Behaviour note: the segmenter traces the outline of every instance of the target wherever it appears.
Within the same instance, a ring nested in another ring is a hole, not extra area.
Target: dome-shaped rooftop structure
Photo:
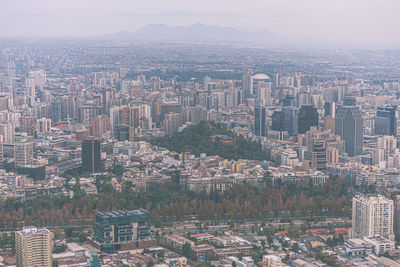
[[[265,74],[260,73],[258,74],[257,74],[253,76],[253,80],[271,80],[269,76]]]

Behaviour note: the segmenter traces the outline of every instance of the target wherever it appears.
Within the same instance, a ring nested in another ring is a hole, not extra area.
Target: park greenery
[[[84,191],[80,189],[79,183],[72,188],[75,194],[73,198],[60,195],[52,197],[48,196],[37,200],[24,202],[11,198],[0,201],[0,229],[14,229],[19,228],[23,225],[52,226],[66,226],[80,224],[90,224],[94,219],[95,211],[109,211],[119,209],[127,209],[146,208],[150,213],[152,223],[156,225],[178,221],[189,220],[193,218],[212,221],[223,220],[239,221],[247,219],[268,220],[274,218],[287,218],[317,216],[350,216],[351,197],[343,178],[329,178],[323,187],[304,186],[300,187],[281,185],[277,187],[272,187],[265,184],[255,187],[245,184],[235,185],[224,192],[196,193],[183,190],[178,183],[170,183],[157,186],[150,192],[136,192],[127,186],[121,192],[115,191],[106,179],[97,183],[99,191],[99,195],[86,195]]]
[[[183,131],[174,135],[160,138],[152,140],[152,144],[160,147],[164,147],[172,151],[180,153],[185,152],[189,152],[197,156],[201,153],[205,153],[208,155],[217,155],[227,159],[232,159],[236,160],[240,159],[259,160],[266,160],[266,153],[262,151],[259,143],[250,141],[242,136],[239,136],[224,126],[210,121],[203,121],[198,124],[186,127]],[[211,136],[215,135],[224,135],[234,139],[234,143],[226,144],[218,142],[212,142]]]

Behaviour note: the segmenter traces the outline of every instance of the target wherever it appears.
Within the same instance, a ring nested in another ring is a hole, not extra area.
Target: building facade
[[[379,195],[377,196],[357,196],[353,197],[352,208],[352,237],[357,238],[368,237],[376,235],[392,240],[394,240],[394,229],[393,225],[394,219],[394,209],[393,200],[388,199],[383,196]]]
[[[134,247],[138,247],[136,243],[141,240],[148,239],[150,235],[148,223],[150,216],[148,212],[142,208],[138,210],[124,211],[120,210],[109,212],[96,212],[96,220],[93,227],[95,240],[100,246],[101,251],[109,253],[113,253],[119,250],[123,249],[124,245],[134,244]]]
[[[16,267],[52,267],[52,234],[49,230],[45,229],[39,229],[35,227],[24,227],[24,229],[20,231],[15,232],[16,259]]]

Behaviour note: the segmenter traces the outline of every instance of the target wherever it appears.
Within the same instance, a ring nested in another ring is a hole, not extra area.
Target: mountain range
[[[170,41],[175,42],[191,42],[214,43],[248,43],[271,44],[277,44],[283,42],[282,38],[275,34],[268,31],[251,32],[243,31],[230,27],[225,27],[214,25],[207,25],[199,23],[188,26],[170,26],[162,24],[149,24],[138,30],[133,32],[124,31],[112,34],[94,37],[95,39],[121,41],[157,41],[166,42]]]

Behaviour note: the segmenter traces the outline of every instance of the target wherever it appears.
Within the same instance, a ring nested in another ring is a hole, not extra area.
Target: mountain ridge
[[[268,31],[262,31],[254,32],[244,31],[231,27],[225,27],[217,25],[208,25],[200,23],[196,23],[189,26],[170,26],[163,24],[149,24],[136,31],[131,32],[127,31],[121,31],[116,33],[93,37],[92,38],[105,40],[109,39],[123,41],[163,41],[196,42],[244,43],[276,44],[283,42],[283,40],[280,36]]]

